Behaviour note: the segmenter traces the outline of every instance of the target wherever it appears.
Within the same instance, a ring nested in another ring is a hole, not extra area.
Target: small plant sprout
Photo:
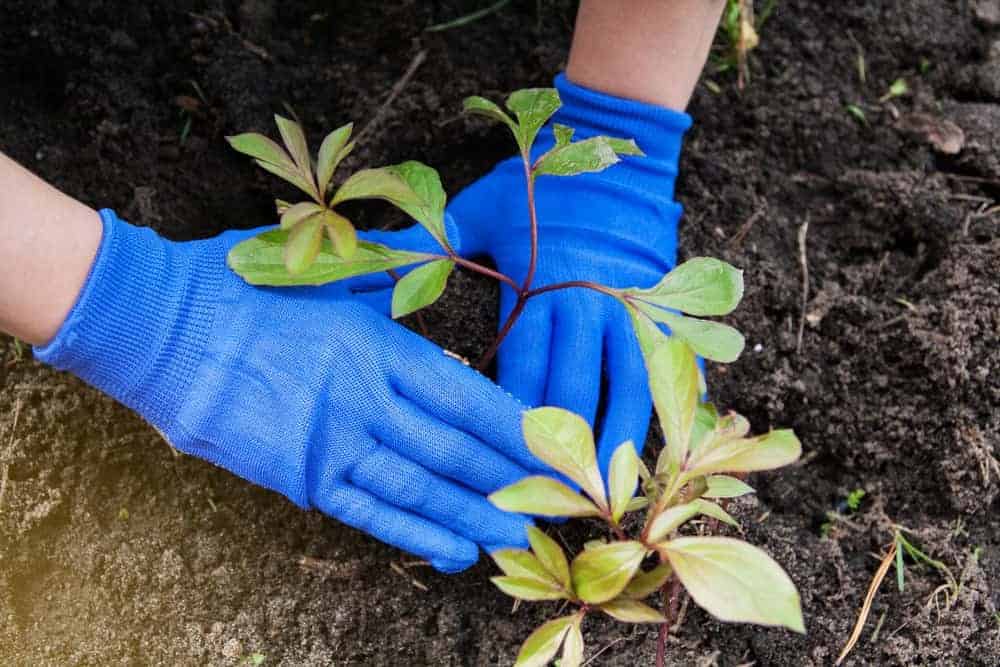
[[[909,91],[908,85],[905,79],[899,78],[892,82],[892,83],[885,94],[877,100],[881,103],[884,103],[892,99],[906,95]]]
[[[287,151],[262,135],[244,134],[229,139],[234,148],[255,158],[260,166],[296,185],[312,199],[301,203],[277,202],[282,226],[237,244],[229,253],[228,265],[249,283],[274,286],[323,284],[364,274],[414,267],[395,283],[392,298],[392,317],[410,314],[438,300],[455,265],[500,280],[517,294],[516,303],[478,367],[485,368],[533,296],[561,289],[591,289],[616,300],[629,314],[647,367],[650,390],[666,441],[653,470],[646,468],[631,442],[622,443],[613,454],[606,478],[599,469],[592,430],[581,417],[556,407],[543,407],[525,412],[522,429],[529,450],[576,488],[548,476],[530,476],[489,496],[502,509],[541,517],[588,517],[607,523],[612,539],[589,542],[572,558],[540,529],[529,528],[530,550],[505,549],[492,553],[503,574],[492,579],[500,590],[523,601],[563,600],[575,610],[547,622],[526,639],[517,661],[518,667],[545,665],[561,651],[561,667],[580,667],[584,655],[582,623],[589,614],[603,613],[624,622],[667,624],[676,620],[668,602],[666,614],[642,601],[658,592],[675,602],[682,587],[703,608],[723,621],[759,623],[805,632],[798,593],[785,571],[763,551],[737,539],[694,533],[689,528],[699,516],[737,525],[719,502],[754,492],[742,479],[748,473],[786,466],[799,458],[802,446],[791,430],[777,430],[752,438],[748,421],[736,413],[720,414],[713,405],[701,400],[706,387],[696,357],[727,363],[739,358],[746,341],[735,328],[703,318],[730,314],[743,297],[743,273],[723,261],[699,256],[682,263],[651,287],[615,288],[583,280],[533,287],[538,255],[535,191],[549,176],[565,177],[608,169],[625,157],[642,158],[642,150],[631,139],[601,136],[574,141],[574,128],[553,124],[554,146],[532,161],[531,149],[540,131],[562,104],[555,89],[527,89],[511,93],[504,108],[480,96],[465,99],[465,111],[505,124],[514,136],[524,169],[529,224],[526,274],[521,281],[459,256],[449,244],[444,225],[445,194],[436,171],[418,161],[358,171],[333,188],[333,170],[350,150],[350,124],[336,130],[324,140],[314,169],[301,127],[278,116],[278,123]],[[342,201],[374,198],[387,200],[414,218],[439,243],[439,252],[411,252],[355,239],[353,225],[333,209]],[[661,631],[658,661],[662,664],[666,631]]]
[[[855,104],[847,104],[844,109],[862,125],[868,125],[867,117],[864,110],[859,106]]]
[[[749,53],[759,45],[759,33],[775,8],[778,0],[767,0],[760,12],[755,18],[754,0],[727,0],[723,12],[720,28],[727,40],[727,50],[725,54],[715,59],[718,73],[733,69],[737,69],[737,85],[741,91],[750,78],[748,63]]]

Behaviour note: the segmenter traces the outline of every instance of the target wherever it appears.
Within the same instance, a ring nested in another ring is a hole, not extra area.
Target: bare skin
[[[102,236],[102,226],[97,213],[91,208],[60,192],[0,153],[0,254],[0,329],[33,345],[43,345],[52,339],[72,307],[90,269]]]
[[[50,341],[71,309],[88,274],[101,239],[102,226],[95,210],[60,192],[0,153],[0,282],[0,329],[29,343],[40,346]],[[566,76],[581,85],[615,95],[681,110],[686,107],[703,68],[725,0],[581,0]]]
[[[725,0],[581,0],[566,75],[574,83],[623,98],[634,99],[678,110],[686,108],[707,59],[713,38],[725,5]]]

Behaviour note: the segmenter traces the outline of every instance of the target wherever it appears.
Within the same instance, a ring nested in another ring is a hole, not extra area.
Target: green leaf
[[[597,463],[593,434],[587,422],[576,414],[560,408],[544,407],[525,411],[522,423],[524,436],[529,450],[538,458],[576,483],[604,510],[608,507],[602,478]]]
[[[634,599],[620,598],[600,605],[600,609],[617,620],[629,623],[665,623],[666,619],[661,613],[649,606]]]
[[[725,475],[709,475],[707,478],[708,489],[703,497],[708,498],[734,498],[753,493],[756,491],[740,479]]]
[[[523,578],[507,576],[497,576],[490,579],[503,593],[521,600],[534,601],[565,599],[568,595],[561,586],[554,582],[543,582],[533,578]]]
[[[301,126],[296,122],[275,114],[274,118],[284,143],[299,171],[308,180],[312,180],[312,165],[307,143]]]
[[[409,272],[396,283],[392,296],[391,312],[394,319],[410,314],[435,302],[443,293],[454,264],[451,260],[442,259],[427,263]]]
[[[743,541],[722,537],[682,537],[660,545],[660,549],[668,558],[682,584],[697,604],[722,621],[755,623],[764,625],[783,626],[800,633],[805,632],[798,593],[792,581],[779,565],[763,551]]]
[[[555,147],[557,148],[565,146],[569,144],[575,131],[574,128],[562,124],[556,123],[553,126],[553,131],[555,142]]]
[[[750,424],[743,416],[731,411],[728,414],[718,417],[713,432],[706,438],[704,443],[706,447],[713,447],[723,442],[745,437],[750,432]]]
[[[644,496],[636,496],[630,499],[625,509],[626,513],[637,511],[646,508],[649,504],[649,499]]]
[[[562,654],[559,667],[581,667],[583,661],[584,647],[584,642],[580,627],[582,619],[582,615],[577,613],[577,619],[570,627],[564,641]]]
[[[601,603],[615,598],[627,585],[640,565],[646,554],[646,547],[638,541],[619,541],[602,546],[598,546],[584,551],[575,558],[571,566],[571,574],[575,593],[582,600],[589,603]]]
[[[636,599],[642,599],[658,591],[668,580],[672,573],[672,569],[669,563],[664,562],[648,572],[638,571],[622,592],[620,596]]]
[[[722,363],[730,363],[738,359],[745,346],[745,340],[741,333],[731,326],[711,321],[688,317],[639,302],[638,308],[652,320],[666,324],[671,329],[671,334],[685,340],[699,356]]]
[[[315,187],[308,178],[304,178],[293,164],[290,168],[283,165],[275,164],[259,159],[255,161],[258,166],[296,186],[301,190],[315,199],[319,200]]]
[[[591,138],[554,148],[539,158],[533,169],[535,175],[571,176],[583,173],[600,172],[618,162],[619,158],[604,136]]]
[[[271,230],[237,244],[229,251],[227,260],[229,267],[250,284],[273,286],[308,285],[320,285],[360,275],[379,272],[425,261],[429,258],[422,253],[392,250],[380,244],[360,241],[356,251],[351,258],[346,259],[337,255],[329,241],[323,241],[319,254],[307,270],[297,275],[289,273],[284,264],[284,248],[288,241],[290,232],[282,230]]]
[[[523,643],[520,650],[514,667],[544,667],[554,658],[577,615],[558,618],[550,621],[537,628]]]
[[[328,236],[337,255],[345,259],[351,259],[357,250],[358,243],[356,230],[348,219],[329,209],[323,213],[322,220]]]
[[[306,219],[324,212],[325,208],[313,202],[300,202],[288,207],[281,216],[280,223],[281,229],[288,230]]]
[[[666,442],[657,462],[657,474],[680,468],[684,461],[688,451],[699,393],[698,380],[699,373],[693,351],[684,341],[678,338],[670,337],[660,342],[653,353],[646,358],[650,389]]]
[[[549,477],[541,476],[530,476],[497,491],[488,497],[493,504],[505,511],[551,517],[573,517],[600,516],[600,510],[591,502],[565,485]]]
[[[689,451],[694,452],[701,446],[715,429],[719,417],[714,404],[699,402],[695,414]]]
[[[518,90],[510,94],[506,101],[506,107],[516,115],[518,123],[515,136],[523,155],[528,155],[540,129],[561,106],[561,102],[557,91],[553,88],[535,88]]]
[[[536,527],[530,525],[527,530],[528,538],[535,555],[542,566],[548,573],[568,591],[572,591],[572,584],[570,576],[569,564],[565,554],[559,544],[552,538]]]
[[[276,212],[279,217],[283,215],[292,205],[290,202],[280,199],[275,199]]]
[[[641,312],[634,306],[630,303],[624,302],[632,320],[634,330],[636,334],[643,357],[647,360],[659,344],[669,338],[650,318]]]
[[[334,173],[338,165],[353,149],[354,143],[348,143],[353,129],[353,123],[349,123],[330,132],[324,139],[319,150],[316,168],[320,195],[325,195],[328,189]]]
[[[750,472],[774,469],[790,464],[801,456],[801,444],[792,430],[777,430],[754,438],[741,438],[710,443],[701,449],[688,463],[688,469],[685,473],[686,479],[722,472]]]
[[[464,99],[463,102],[464,112],[487,117],[495,121],[501,122],[508,126],[517,138],[518,128],[514,120],[497,105],[493,102],[485,98],[478,96],[471,96]]]
[[[629,503],[636,491],[638,480],[638,459],[634,445],[630,440],[620,444],[614,452],[611,459],[609,469],[609,488],[610,504],[613,520],[617,523],[625,513]]]
[[[644,156],[645,154],[636,143],[633,139],[625,139],[609,137],[604,137],[613,149],[618,155],[639,156]]]
[[[626,293],[661,308],[667,308],[698,316],[720,316],[732,312],[742,299],[744,289],[742,272],[726,262],[714,258],[698,257],[684,262],[669,273],[654,287],[647,289],[628,289]]]
[[[226,137],[227,142],[237,151],[263,162],[283,167],[290,171],[295,171],[295,165],[291,158],[280,145],[264,135],[256,133],[245,133]]]
[[[658,542],[664,539],[686,522],[695,516],[701,514],[713,517],[731,525],[738,526],[737,522],[719,506],[713,503],[699,498],[687,503],[670,507],[653,517],[645,532],[647,542]]]
[[[380,199],[388,201],[408,214],[428,230],[443,247],[449,247],[444,226],[444,214],[446,196],[436,170],[419,162],[409,161],[397,165],[359,171],[347,179],[336,192],[331,202],[331,206],[344,201],[359,199]]]
[[[490,554],[500,569],[509,577],[524,579],[531,579],[551,585],[555,585],[560,583],[551,573],[547,571],[538,558],[531,552],[521,549],[498,549]]]
[[[298,224],[290,230],[285,248],[284,260],[285,266],[289,274],[296,275],[301,274],[313,264],[320,250],[323,237],[323,225],[319,217],[314,216]]]

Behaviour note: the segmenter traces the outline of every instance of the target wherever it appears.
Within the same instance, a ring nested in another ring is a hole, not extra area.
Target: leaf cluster
[[[234,149],[254,158],[257,165],[295,185],[312,199],[295,203],[276,200],[281,230],[265,232],[232,248],[227,261],[232,269],[251,284],[273,286],[316,285],[420,263],[424,264],[400,280],[393,294],[393,317],[400,317],[432,303],[439,297],[454,266],[444,224],[446,197],[437,171],[417,161],[356,171],[335,188],[332,178],[338,166],[352,151],[355,143],[350,141],[353,124],[344,125],[326,136],[313,162],[301,125],[277,115],[275,117],[285,148],[262,134],[247,133],[226,138]],[[362,199],[381,199],[395,205],[421,224],[448,254],[441,256],[397,250],[381,244],[359,241],[353,224],[334,208],[343,202]]]
[[[311,199],[294,203],[276,199],[281,229],[263,233],[232,248],[227,259],[230,268],[251,284],[266,286],[318,285],[368,274],[419,265],[399,279],[392,297],[392,317],[397,318],[433,304],[442,294],[459,258],[448,241],[444,219],[447,198],[437,170],[416,161],[356,171],[336,187],[332,178],[340,163],[353,151],[354,143],[350,140],[353,124],[344,125],[327,135],[313,161],[301,125],[276,114],[275,118],[284,146],[259,133],[246,133],[226,138],[234,149],[253,158],[257,165],[296,186]],[[359,240],[352,222],[334,208],[344,201],[378,198],[393,204],[422,225],[441,248],[441,253],[417,253]],[[573,129],[557,124],[554,129],[556,144],[527,169],[532,181],[539,175],[567,176],[603,170],[618,162],[620,155],[643,155],[634,141],[600,136],[572,142]],[[513,117],[485,98],[471,97],[465,100],[465,111],[501,121],[510,128],[526,161],[540,130],[561,105],[556,89],[529,89],[513,92],[506,101]]]
[[[697,328],[684,322],[706,322],[677,314],[712,315],[729,313],[739,302],[743,289],[741,273],[721,261],[698,258],[681,265],[651,289],[622,290],[617,294],[631,313],[648,371],[650,389],[666,441],[651,471],[638,456],[632,442],[622,443],[614,452],[605,480],[597,465],[593,432],[582,418],[559,408],[545,407],[526,412],[522,423],[525,440],[532,453],[583,492],[548,476],[531,476],[491,494],[490,500],[502,509],[542,517],[592,517],[606,522],[616,539],[589,543],[571,562],[552,539],[542,543],[533,527],[532,551],[506,550],[493,554],[504,575],[493,580],[503,592],[524,600],[564,599],[579,606],[577,614],[559,619],[565,631],[546,642],[532,641],[539,633],[550,633],[553,621],[538,629],[523,646],[516,665],[544,665],[563,647],[562,665],[578,664],[566,659],[567,637],[588,613],[599,611],[625,622],[665,623],[662,613],[643,601],[674,577],[700,606],[721,620],[780,626],[804,633],[798,591],[783,569],[763,551],[739,539],[683,533],[685,526],[702,516],[738,526],[719,502],[754,492],[741,478],[748,473],[786,466],[799,458],[802,445],[789,429],[751,437],[748,420],[733,412],[721,416],[713,405],[700,400],[703,383],[696,359],[696,351],[732,360],[744,346],[738,332],[722,325]],[[637,535],[628,535],[622,520],[627,512],[644,512]],[[531,563],[532,583],[513,565]],[[660,562],[655,568],[644,570],[641,564],[652,556]],[[673,335],[666,335],[659,323],[670,323]]]

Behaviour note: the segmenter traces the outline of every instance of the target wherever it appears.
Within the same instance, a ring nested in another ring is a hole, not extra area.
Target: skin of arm
[[[726,0],[581,0],[566,73],[574,83],[620,97],[642,101],[677,110],[686,108],[705,64]]]
[[[72,307],[88,274],[101,240],[102,228],[98,214],[92,209],[55,189],[0,152],[0,254],[0,329],[33,345],[43,345],[52,339]]]

